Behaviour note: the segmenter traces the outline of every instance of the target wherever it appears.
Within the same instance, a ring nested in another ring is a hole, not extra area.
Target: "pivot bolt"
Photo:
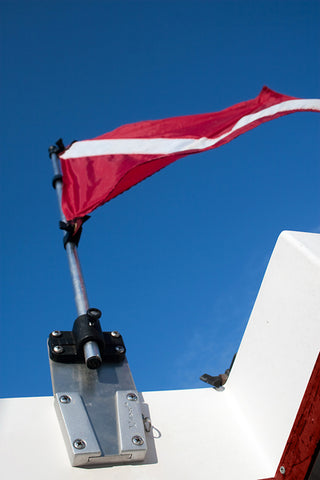
[[[67,395],[62,395],[61,397],[60,395],[59,401],[64,404],[67,404],[71,402],[71,398]]]
[[[76,439],[73,443],[74,448],[75,448],[79,450],[84,449],[86,446],[86,442],[84,440],[80,439]]]
[[[127,395],[127,399],[130,401],[137,401],[138,399],[137,395],[136,394],[132,392],[133,393],[128,393]]]
[[[87,311],[87,315],[93,320],[98,320],[100,318],[102,314],[100,310],[96,308],[89,308]]]
[[[101,316],[101,311],[95,308],[89,308],[87,311],[87,315],[89,319],[88,325],[92,327],[95,327],[97,324],[97,322]]]
[[[137,435],[136,434],[133,438],[132,436],[132,443],[135,445],[140,446],[144,444],[144,441],[142,437]]]
[[[115,348],[116,352],[120,354],[124,353],[125,350],[123,346],[119,345],[121,346],[116,346]]]
[[[112,337],[119,338],[120,337],[120,333],[117,331],[112,331],[111,334]]]
[[[62,346],[58,345],[57,345],[53,347],[53,351],[58,354],[60,354],[64,352],[64,348]]]
[[[57,330],[55,330],[52,332],[52,336],[57,337],[63,336],[62,335],[61,331]]]

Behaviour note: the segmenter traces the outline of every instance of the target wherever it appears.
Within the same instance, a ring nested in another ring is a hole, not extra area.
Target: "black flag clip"
[[[63,238],[63,242],[65,249],[68,242],[74,243],[77,247],[79,243],[82,231],[82,227],[83,223],[87,221],[90,217],[91,216],[87,215],[86,216],[73,219],[73,220],[66,222],[60,221],[59,224],[59,228],[66,231],[66,233]]]

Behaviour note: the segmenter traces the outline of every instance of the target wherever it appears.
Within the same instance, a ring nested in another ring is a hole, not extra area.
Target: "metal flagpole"
[[[76,306],[78,314],[71,331],[54,330],[49,334],[48,343],[49,360],[53,390],[55,401],[55,407],[72,466],[112,465],[142,461],[145,457],[147,448],[141,404],[126,357],[126,350],[121,334],[117,331],[103,332],[99,320],[101,313],[97,308],[90,309],[77,251],[77,247],[81,231],[74,228],[73,222],[68,222],[62,209],[62,202],[63,181],[58,154],[65,149],[60,139],[55,145],[48,148],[54,171],[53,183],[58,199],[62,227],[67,233],[63,242],[66,250],[72,281]]]
[[[89,304],[79,258],[76,244],[69,240],[65,245],[72,282],[76,307],[79,316],[86,314],[89,308]],[[62,190],[63,186],[62,175],[58,156],[59,150],[59,146],[49,146],[49,155],[51,159],[54,173],[53,182],[53,186],[56,191],[60,213],[61,222],[68,223],[62,209]],[[86,364],[91,368],[94,366],[100,366],[102,362],[99,347],[97,343],[93,341],[89,341],[84,344],[84,355]]]

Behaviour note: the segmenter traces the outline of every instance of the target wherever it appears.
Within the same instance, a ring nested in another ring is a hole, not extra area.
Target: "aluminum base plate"
[[[83,364],[66,364],[55,362],[50,359],[50,367],[57,414],[66,444],[72,466],[114,465],[118,464],[139,462],[144,460],[147,448],[139,397],[126,359],[121,364],[104,364],[97,370],[90,370]]]

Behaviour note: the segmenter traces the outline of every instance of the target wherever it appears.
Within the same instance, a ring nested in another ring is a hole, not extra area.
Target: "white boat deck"
[[[148,392],[142,394],[144,414],[151,417],[152,429],[147,435],[148,453],[143,464],[88,469],[71,467],[54,409],[52,397],[0,399],[0,420],[1,424],[0,445],[2,478],[20,479],[73,480],[80,479],[141,480],[176,479],[260,480],[274,477],[281,457],[319,352],[320,324],[320,235],[294,232],[283,232],[279,238],[272,256],[227,384],[220,391],[212,389]]]

